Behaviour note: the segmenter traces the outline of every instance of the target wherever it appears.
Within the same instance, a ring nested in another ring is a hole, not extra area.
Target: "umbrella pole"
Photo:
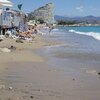
[[[1,17],[0,21],[1,19],[0,31],[0,35],[2,35],[2,15],[1,13]]]

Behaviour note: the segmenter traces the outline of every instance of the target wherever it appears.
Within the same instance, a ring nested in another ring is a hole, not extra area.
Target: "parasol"
[[[4,6],[11,7],[13,6],[13,3],[11,1],[5,0],[0,0],[0,6]]]

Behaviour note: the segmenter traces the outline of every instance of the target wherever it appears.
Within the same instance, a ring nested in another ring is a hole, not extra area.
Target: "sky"
[[[54,3],[55,7],[55,11],[54,9],[55,15],[72,16],[70,17],[75,16],[86,16],[91,15],[96,16],[100,16],[100,0],[8,0],[11,1],[14,3],[14,9],[18,9],[17,6],[17,5],[21,3],[23,4],[22,9],[23,11],[27,13],[31,12],[40,7],[45,5],[46,4],[51,2]]]

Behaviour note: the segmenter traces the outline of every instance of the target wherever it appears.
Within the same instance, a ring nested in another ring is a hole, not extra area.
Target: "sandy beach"
[[[92,2],[89,0],[40,0],[18,0],[20,1],[14,0],[0,0],[0,100],[100,100],[100,16],[99,9],[100,0],[91,0]]]
[[[99,63],[94,64],[86,63],[85,59],[90,60],[95,60],[92,58],[95,56],[97,62],[98,60],[99,62],[100,56],[94,55],[93,57],[90,54],[82,54],[69,52],[65,54],[67,55],[57,53],[53,54],[57,57],[65,58],[66,57],[68,58],[65,62],[60,65],[58,60],[57,62],[56,59],[52,59],[55,63],[55,65],[51,65],[53,64],[49,62],[48,54],[49,55],[47,51],[43,56],[41,49],[46,50],[44,49],[52,46],[60,44],[49,40],[50,41],[48,41],[44,38],[38,35],[39,36],[36,36],[34,40],[31,42],[24,41],[24,43],[16,43],[15,40],[11,39],[5,39],[4,41],[0,42],[0,48],[4,47],[8,47],[9,48],[12,44],[17,49],[9,53],[0,52],[0,99],[3,100],[54,100],[99,100],[100,98],[100,94],[99,96],[100,90],[99,84],[100,82],[100,77],[97,72],[96,70],[92,69],[94,65],[98,67],[99,67]],[[91,66],[91,69],[88,70],[88,66]],[[69,44],[68,47],[69,49]],[[82,61],[83,63],[80,62]]]
[[[31,61],[29,62],[34,61],[41,61],[41,57],[37,56],[39,55],[34,54],[34,51],[31,55],[31,52],[32,48],[37,49],[35,48],[40,48],[43,44],[44,46],[44,42],[40,43],[42,42],[35,43],[37,42],[37,39],[32,42],[28,42],[24,41],[24,43],[20,44],[22,43],[17,43],[16,40],[12,39],[10,39],[6,38],[5,40],[0,43],[0,48],[6,48],[4,47],[9,48],[12,46],[16,47],[16,50],[13,52],[8,53],[0,52],[0,57],[1,55],[0,59],[0,63],[3,64],[5,64],[6,67],[6,64],[4,63],[18,62],[27,62]],[[28,49],[30,49],[30,52],[28,52]],[[2,65],[1,68],[3,68]],[[41,39],[40,41],[42,41]],[[37,44],[39,45],[36,45]]]
[[[28,85],[22,78],[23,82],[21,82],[20,83],[20,85],[15,82],[12,82],[13,80],[9,80],[12,76],[15,81],[17,78],[16,78],[18,74],[17,74],[13,77],[13,75],[11,75],[11,77],[10,78],[7,74],[14,74],[12,71],[16,70],[17,71],[19,72],[20,70],[22,71],[21,73],[26,75],[31,72],[23,73],[24,69],[28,71],[32,71],[29,69],[32,67],[33,73],[34,74],[30,76],[30,74],[26,79],[31,79],[33,81],[35,80],[30,78],[34,76],[36,76],[37,77],[33,77],[37,80],[38,76],[38,73],[43,74],[41,73],[45,73],[45,70],[49,71],[48,66],[47,68],[46,61],[47,59],[44,57],[43,57],[36,53],[37,50],[46,46],[49,46],[56,45],[58,44],[44,39],[40,36],[36,36],[34,40],[30,42],[26,41],[22,41],[25,43],[17,43],[16,40],[13,39],[5,38],[4,41],[0,42],[0,48],[10,48],[12,46],[16,47],[16,50],[14,50],[8,53],[9,52],[4,52],[0,51],[0,83],[0,99],[7,100],[24,100],[28,100],[36,97],[33,97],[35,96],[31,97],[32,93],[31,94],[27,93],[22,93],[27,91],[25,90],[28,89],[30,89],[30,87],[34,87],[33,90],[31,90],[31,92],[35,91],[36,92],[41,92],[41,90],[40,89],[33,86],[35,84],[32,84],[30,80],[28,81]],[[39,78],[38,80],[41,80],[41,74]],[[40,88],[44,88],[42,87],[40,86]],[[43,71],[43,72],[41,71],[42,69]],[[30,90],[28,90],[29,93]],[[37,96],[39,94],[35,95]],[[8,76],[9,78],[7,78]],[[19,80],[19,81],[21,80],[17,79]],[[31,83],[32,85],[30,85]],[[19,93],[20,91],[20,95]],[[13,69],[14,67],[14,70]],[[19,69],[16,69],[17,68]],[[21,89],[23,90],[20,90]]]

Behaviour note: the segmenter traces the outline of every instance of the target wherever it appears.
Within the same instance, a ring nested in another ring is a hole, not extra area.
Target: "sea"
[[[55,42],[59,43],[58,44],[53,46],[49,46],[43,49],[42,55],[43,54],[45,54],[45,57],[47,54],[47,58],[49,59],[49,64],[53,65],[54,66],[61,67],[77,68],[83,68],[84,70],[84,67],[88,68],[92,68],[98,70],[100,70],[100,26],[86,26],[74,27],[60,26],[53,29],[49,34],[48,29],[46,29],[42,32],[46,33],[43,37],[48,40]]]
[[[61,50],[64,46],[65,49],[67,45],[68,45],[72,46],[73,44],[73,49],[77,51],[78,52],[92,52],[99,53],[100,51],[100,26],[89,26],[73,27],[69,27],[63,26],[61,27],[57,27],[54,29],[53,29],[51,33],[47,32],[49,30],[45,30],[44,33],[48,33],[45,35],[46,38],[51,40],[52,41],[56,41],[61,43],[63,43],[57,47],[60,47],[61,45]],[[78,48],[75,48],[76,47]]]

